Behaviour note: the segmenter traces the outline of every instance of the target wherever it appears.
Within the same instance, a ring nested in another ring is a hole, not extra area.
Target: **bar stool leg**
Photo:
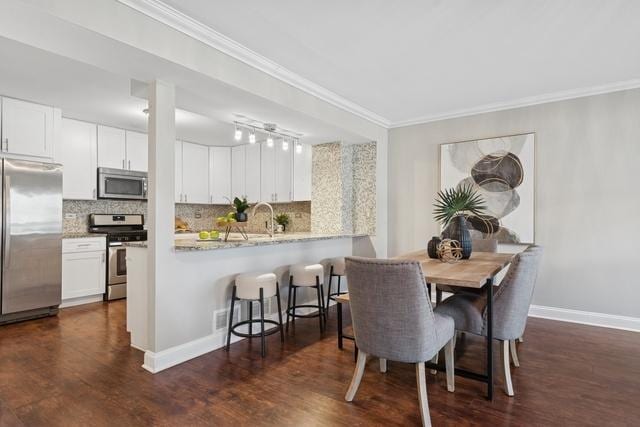
[[[333,270],[333,266],[331,266],[330,269],[329,280],[328,285],[328,289],[326,303],[326,307],[328,308],[330,303],[330,299],[332,287]],[[338,288],[339,290],[339,286],[338,284]]]
[[[292,323],[295,327],[296,312],[295,311],[297,303],[297,286],[293,285],[293,297],[292,316]]]
[[[290,276],[288,291],[287,309],[286,316],[286,328],[287,332],[289,328],[289,324],[290,316],[289,311],[291,307],[292,286],[292,276]]]
[[[280,330],[281,342],[284,342],[284,331],[282,319],[281,305],[280,296],[279,284],[277,282],[276,284],[276,294],[278,313],[279,322],[280,326]]]
[[[321,289],[318,276],[316,276],[316,286],[315,286],[317,294],[318,314],[320,328],[320,332],[323,333],[324,331],[324,326],[323,315],[324,317],[323,308],[323,299],[321,295]]]
[[[263,288],[260,288],[260,294],[259,292],[260,300],[259,298],[260,304],[260,310],[261,332],[261,356],[264,358],[266,354],[265,343],[265,339],[264,316],[264,305]]]
[[[249,314],[248,333],[251,334],[252,334],[253,307],[253,302],[254,301],[251,300],[247,301],[249,306]]]
[[[230,347],[231,332],[233,323],[234,311],[234,305],[236,297],[236,285],[233,286],[232,296],[229,314],[229,324],[227,334],[227,340],[226,351],[229,351]]]
[[[327,306],[325,305],[324,298],[324,286],[325,285],[321,284],[320,285],[321,302],[322,306],[323,320],[326,327],[327,319]]]

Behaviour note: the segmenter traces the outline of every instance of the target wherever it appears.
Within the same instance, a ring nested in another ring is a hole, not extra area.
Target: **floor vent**
[[[229,313],[229,309],[223,309],[214,312],[214,330],[218,330],[225,329],[228,327],[229,318],[228,317]],[[241,307],[237,304],[234,310],[234,324],[240,321],[241,315]]]

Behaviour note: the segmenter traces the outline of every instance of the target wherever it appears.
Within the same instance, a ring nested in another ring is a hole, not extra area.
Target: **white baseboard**
[[[72,298],[64,300],[60,304],[59,308],[66,308],[86,304],[98,302],[103,302],[103,294],[96,294],[98,295],[93,295],[81,297]]]
[[[176,346],[157,352],[145,351],[143,368],[148,371],[154,374],[187,361],[223,347],[226,345],[227,329],[224,328],[204,337]],[[246,338],[231,335],[231,344],[240,341]],[[265,319],[277,321],[278,319],[277,313],[265,317]],[[266,331],[276,326],[272,324],[266,324],[265,329]],[[283,313],[283,322],[286,322],[285,317],[286,313]]]
[[[612,315],[603,313],[591,312],[544,306],[531,305],[528,316],[574,323],[625,330],[636,332],[640,332],[640,318]]]

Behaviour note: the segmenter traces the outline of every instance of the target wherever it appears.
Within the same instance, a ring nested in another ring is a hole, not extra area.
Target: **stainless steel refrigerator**
[[[1,302],[0,323],[4,323],[56,314],[61,300],[62,240],[62,165],[7,159],[2,159],[1,164],[2,186],[1,195],[2,209],[0,262],[2,266],[0,298]]]

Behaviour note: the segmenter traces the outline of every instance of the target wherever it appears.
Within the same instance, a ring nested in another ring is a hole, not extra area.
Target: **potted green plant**
[[[466,185],[453,188],[443,190],[437,193],[434,205],[434,219],[442,224],[443,228],[442,237],[458,241],[462,248],[462,258],[467,260],[470,256],[472,251],[472,242],[466,219],[469,215],[482,216],[486,209],[485,201],[472,186]]]
[[[289,224],[290,220],[289,216],[287,214],[281,213],[283,214],[279,214],[275,217],[275,221],[277,225],[277,232],[285,232],[286,230],[286,226]]]
[[[247,213],[245,212],[249,207],[246,196],[241,196],[243,198],[235,197],[232,204],[235,210],[235,217],[236,221],[241,222],[246,222],[248,219]]]

